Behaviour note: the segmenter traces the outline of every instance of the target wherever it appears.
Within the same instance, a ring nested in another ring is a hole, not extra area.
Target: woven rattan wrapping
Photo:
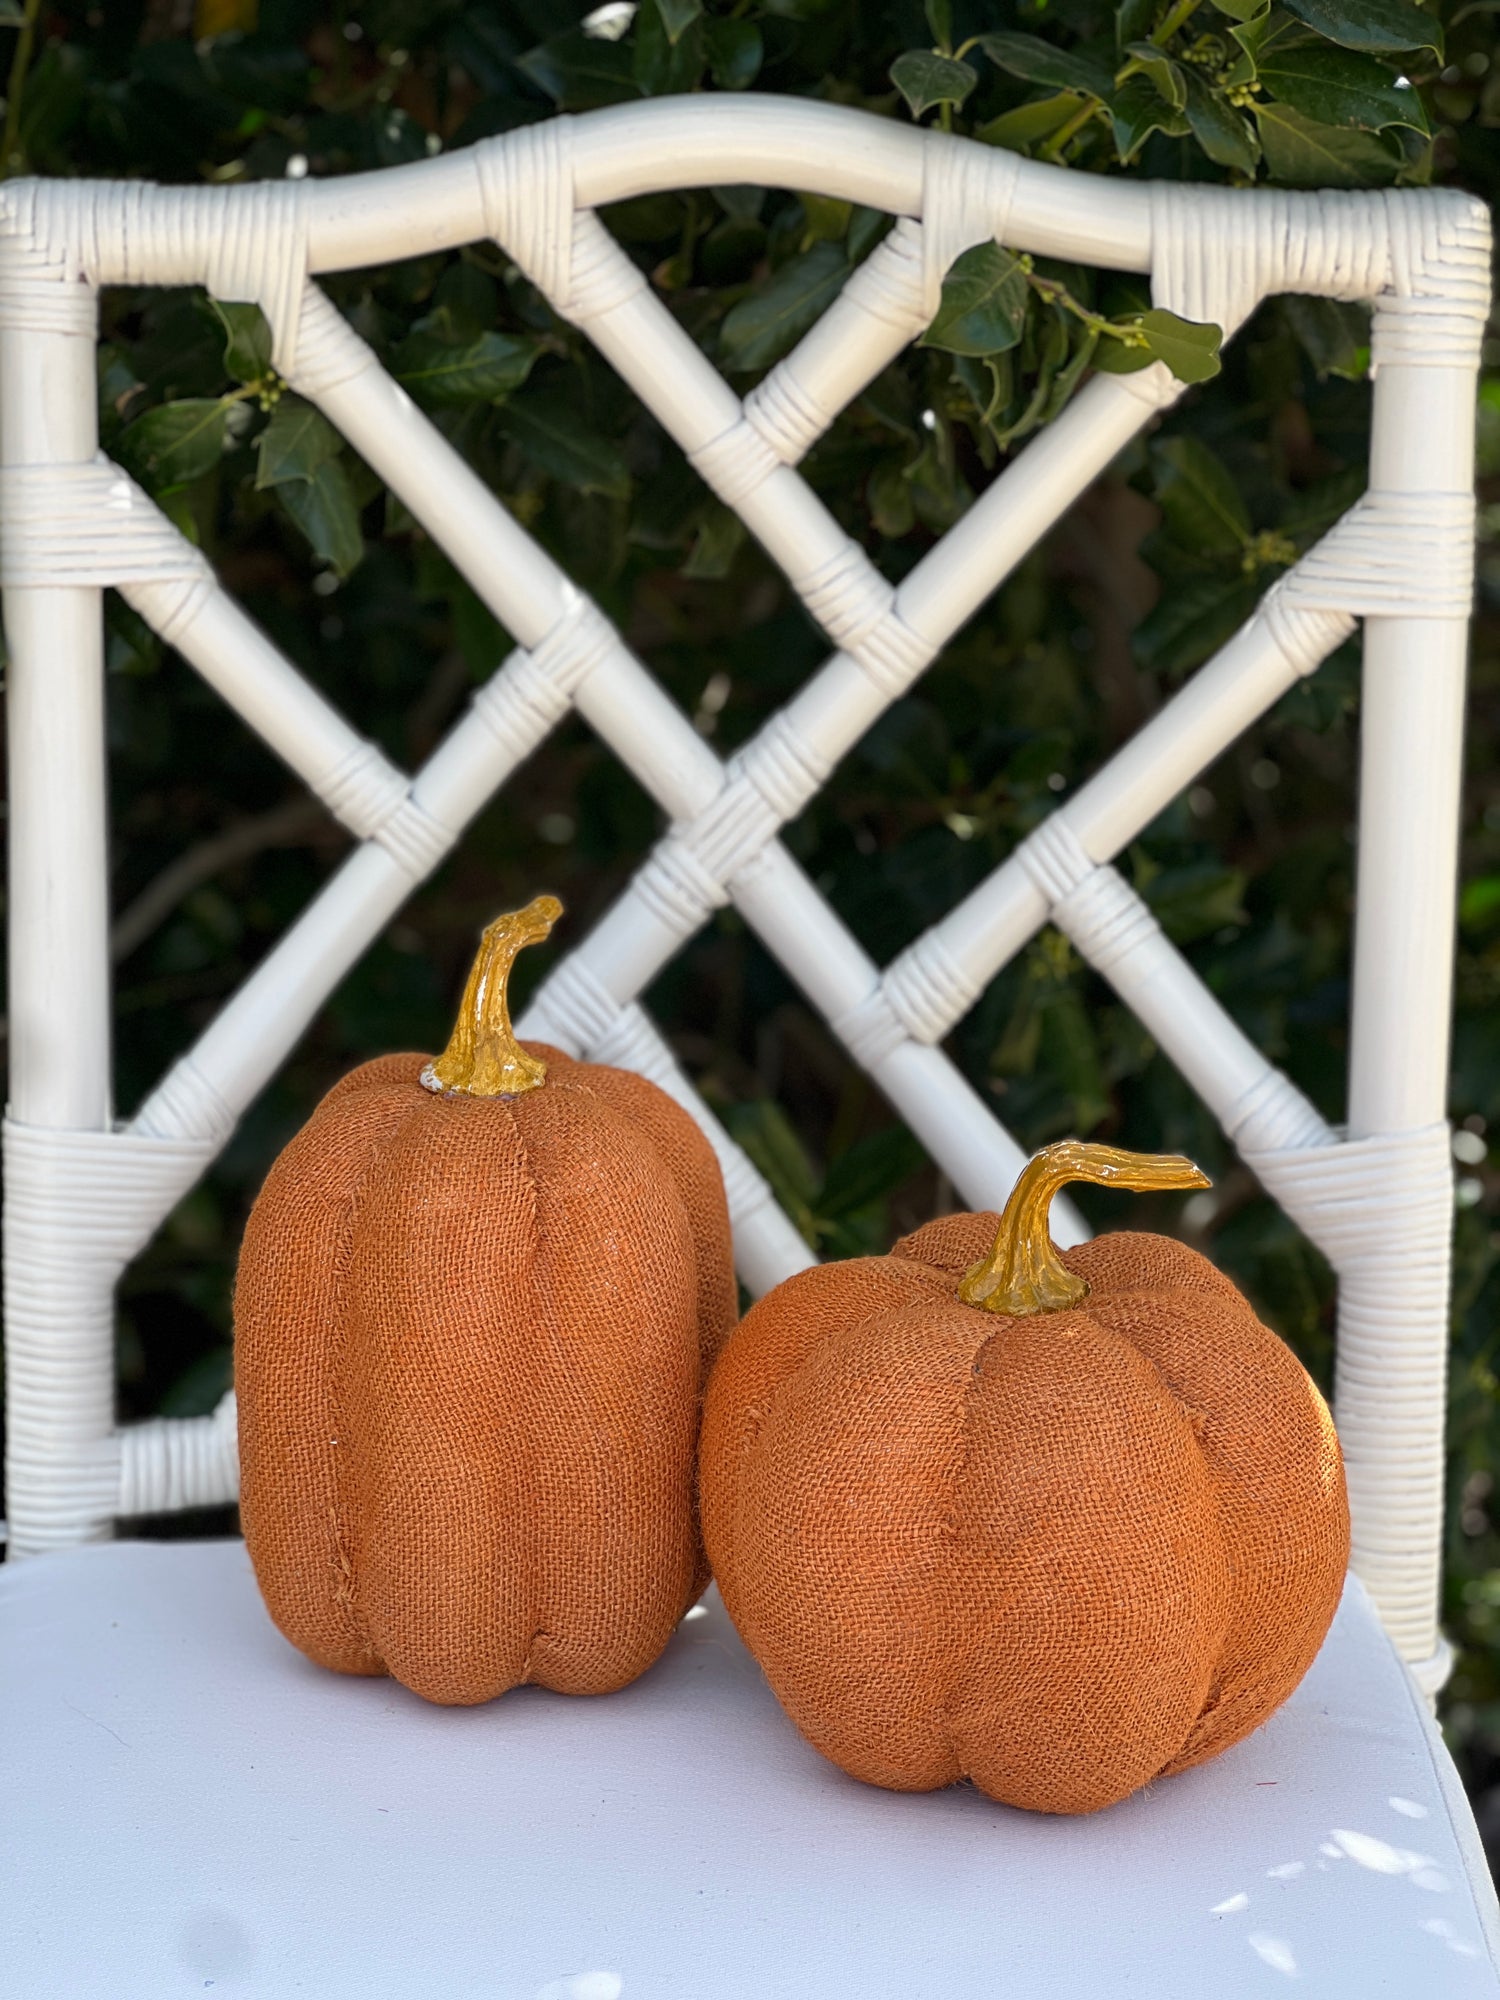
[[[524,1681],[582,1694],[624,1685],[654,1660],[705,1581],[692,1471],[704,1375],[736,1312],[727,1215],[718,1165],[691,1118],[645,1079],[531,1045],[550,1065],[546,1083],[516,1099],[435,1096],[417,1082],[426,1058],[400,1054],[363,1065],[332,1090],[274,1166],[248,1222],[235,1301],[243,1524],[263,1593],[282,1631],[319,1663],[353,1674],[388,1672],[434,1702],[478,1703]]]
[[[1117,1233],[1064,1254],[1092,1290],[1080,1308],[1008,1319],[958,1302],[955,1281],[992,1244],[999,1217],[967,1214],[933,1223],[901,1241],[892,1256],[822,1267],[791,1279],[753,1307],[728,1345],[708,1395],[700,1466],[706,1540],[725,1604],[794,1721],[816,1747],[857,1777],[898,1790],[930,1790],[967,1777],[1002,1802],[1056,1813],[1094,1811],[1154,1778],[1203,1761],[1247,1734],[1289,1695],[1315,1656],[1338,1603],[1350,1539],[1340,1452],[1326,1406],[1300,1364],[1221,1273],[1185,1246],[1150,1234]]]

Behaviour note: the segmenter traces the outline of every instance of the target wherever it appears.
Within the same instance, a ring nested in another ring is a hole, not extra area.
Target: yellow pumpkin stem
[[[508,982],[514,960],[523,947],[546,940],[563,909],[556,897],[538,896],[521,911],[499,916],[485,930],[466,984],[451,1037],[443,1054],[423,1070],[420,1081],[429,1091],[483,1097],[514,1097],[538,1088],[545,1080],[548,1065],[522,1048],[513,1031],[508,1006]]]
[[[1066,1182],[1081,1181],[1141,1191],[1209,1187],[1210,1179],[1184,1156],[1140,1154],[1105,1145],[1067,1139],[1040,1150],[1025,1167],[1007,1199],[992,1250],[969,1269],[958,1286],[958,1297],[970,1305],[1014,1317],[1053,1311],[1077,1304],[1089,1291],[1086,1281],[1066,1268],[1050,1235],[1048,1216],[1052,1197]]]

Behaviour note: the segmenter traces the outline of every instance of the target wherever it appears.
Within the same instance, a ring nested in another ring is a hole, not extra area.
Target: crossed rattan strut
[[[710,96],[560,118],[416,165],[332,181],[167,190],[133,183],[13,182],[0,192],[0,570],[11,659],[11,1102],[6,1134],[8,1476],[13,1554],[107,1533],[111,1519],[231,1499],[237,1482],[232,1397],[210,1418],[115,1427],[112,1293],[120,1271],[206,1166],[337,982],[522,759],[575,706],[664,808],[672,825],[612,910],[546,981],[522,1027],[576,1052],[643,1070],[700,1119],[725,1169],[741,1274],[757,1293],[812,1259],[755,1170],[705,1108],[637,1000],[685,939],[731,900],[975,1207],[1001,1204],[1020,1152],[939,1046],[998,970],[1046,922],[1058,924],[1173,1056],[1259,1178],[1338,1269],[1336,1402],[1354,1509],[1354,1559],[1398,1645],[1431,1690],[1447,1667],[1436,1621],[1452,1191],[1445,1098],[1464,659],[1471,584],[1473,378],[1488,299],[1488,220],[1456,192],[1298,194],[1104,181],[836,107],[772,97]],[[778,839],[852,746],[1129,439],[1182,392],[1164,367],[1094,379],[894,590],[794,469],[839,412],[932,319],[952,259],[986,240],[1150,275],[1155,302],[1233,332],[1266,295],[1284,290],[1374,302],[1371,490],[1138,736],[883,972],[874,966]],[[445,248],[489,236],[596,345],[780,565],[835,649],[816,675],[724,765],[583,593],[538,547],[382,369],[311,276]],[[265,310],[279,372],[318,407],[411,509],[518,643],[429,761],[409,779],[327,705],[221,589],[203,557],[98,449],[94,373],[98,286],[189,283]],[[123,1128],[112,1125],[100,589],[116,587],[322,798],[360,843],[296,924]],[[1248,725],[1348,636],[1364,620],[1360,830],[1348,1130],[1340,1133],[1248,1042],[1110,861]],[[594,208],[649,191],[742,180],[881,206],[899,218],[816,327],[741,403],[607,232]]]

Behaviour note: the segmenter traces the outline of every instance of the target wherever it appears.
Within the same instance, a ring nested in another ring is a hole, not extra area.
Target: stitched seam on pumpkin
[[[958,1521],[958,1498],[972,1460],[972,1423],[975,1400],[989,1350],[1009,1331],[1005,1323],[987,1330],[971,1358],[969,1378],[963,1394],[960,1439],[960,1455],[950,1489],[947,1534],[950,1552],[949,1563],[935,1574],[931,1596],[943,1602],[929,1606],[929,1628],[934,1641],[934,1657],[950,1659],[949,1675],[945,1680],[941,1713],[950,1756],[961,1781],[971,1781],[971,1774],[960,1756],[954,1735],[952,1675],[958,1663],[953,1648],[944,1646],[944,1634],[952,1628],[947,1615],[959,1548]]]
[[[537,1270],[541,1247],[539,1216],[539,1185],[529,1146],[513,1109],[510,1114],[529,1193],[529,1266],[526,1296],[534,1303],[538,1295]],[[531,1671],[538,1640],[553,1636],[542,1629],[541,1590],[534,1582],[532,1628],[517,1686],[530,1684]],[[537,1471],[534,1439],[528,1437],[528,1488],[534,1496],[537,1490]],[[528,1538],[529,1566],[535,1578],[540,1568],[535,1543]],[[550,1337],[556,1342],[557,1330],[549,1299],[548,1325]],[[534,1522],[539,1516],[540,1508],[527,1509],[528,1522]],[[566,1091],[567,1084],[559,1080],[543,1087]]]
[[[1123,1341],[1150,1369],[1171,1402],[1184,1415],[1201,1450],[1202,1430],[1208,1413],[1191,1404],[1172,1387],[1155,1359],[1126,1337],[1098,1321],[1095,1325],[1112,1338]],[[1224,1653],[1232,1620],[1232,1596],[1231,1612],[1218,1648],[1207,1692],[1182,1741],[1155,1776],[1171,1769],[1185,1753],[1194,1736],[1212,1712],[1221,1687]],[[1233,1542],[1226,1530],[1218,1480],[1213,1480],[1215,1522],[1219,1531],[1227,1569],[1232,1582],[1234,1570]],[[1138,1288],[1134,1295],[1148,1297],[1153,1295]],[[1132,1296],[1128,1291],[1110,1295],[1115,1298]]]
[[[341,1311],[335,1316],[339,1334],[337,1367],[331,1367],[330,1414],[339,1443],[333,1460],[335,1496],[334,1542],[344,1577],[335,1596],[345,1603],[370,1658],[388,1675],[390,1670],[381,1649],[376,1645],[368,1616],[360,1601],[358,1558],[362,1549],[354,1531],[362,1513],[359,1490],[347,1448],[347,1388],[348,1332],[351,1303],[348,1294],[348,1276],[353,1263],[354,1238],[370,1182],[382,1153],[401,1138],[414,1118],[426,1108],[422,1102],[413,1102],[396,1125],[370,1142],[363,1168],[351,1187],[342,1267],[335,1266]],[[348,1535],[340,1530],[337,1509],[342,1507],[348,1524]]]

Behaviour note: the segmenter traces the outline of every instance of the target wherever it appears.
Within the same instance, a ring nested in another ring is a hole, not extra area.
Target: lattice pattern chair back
[[[117,1429],[112,1406],[112,1290],[120,1270],[206,1166],[336,983],[517,764],[575,707],[670,815],[671,827],[602,922],[544,983],[522,1030],[655,1077],[702,1121],[725,1167],[742,1276],[758,1292],[811,1260],[765,1185],[680,1072],[637,997],[688,937],[731,900],[974,1206],[1000,1205],[1021,1154],[939,1045],[999,969],[1046,922],[1059,926],[1172,1055],[1260,1179],[1335,1265],[1341,1282],[1336,1395],[1355,1512],[1355,1561],[1401,1649],[1431,1688],[1446,1664],[1436,1625],[1451,1187],[1444,1109],[1465,636],[1471,586],[1473,378],[1488,299],[1488,222],[1480,205],[1455,193],[1289,194],[1099,181],[946,136],[802,101],[716,97],[559,118],[427,163],[331,182],[208,189],[19,181],[0,192],[1,571],[12,665],[12,1099],[6,1130],[9,1486],[14,1554],[105,1533],[112,1518],[222,1500],[235,1492],[234,1414]],[[1148,725],[960,904],[881,972],[867,957],[778,839],[839,761],[1126,442],[1181,392],[1164,367],[1094,379],[895,590],[843,532],[795,468],[843,407],[930,321],[952,259],[985,240],[1149,274],[1157,304],[1234,330],[1270,292],[1374,301],[1371,490]],[[613,365],[780,565],[835,649],[818,673],[724,765],[590,602],[454,453],[312,281],[315,274],[452,246],[491,236]],[[428,762],[408,778],[332,710],[225,594],[202,557],[97,446],[94,370],[98,286],[191,283],[265,310],[279,372],[318,407],[412,510],[519,644]],[[111,1122],[100,591],[115,586],[323,799],[360,843],[305,913],[123,1129]],[[1349,1124],[1337,1134],[1235,1026],[1110,862],[1232,740],[1351,633],[1366,624]],[[653,190],[740,181],[795,187],[885,208],[899,218],[822,319],[742,403],[599,222],[596,206]]]

